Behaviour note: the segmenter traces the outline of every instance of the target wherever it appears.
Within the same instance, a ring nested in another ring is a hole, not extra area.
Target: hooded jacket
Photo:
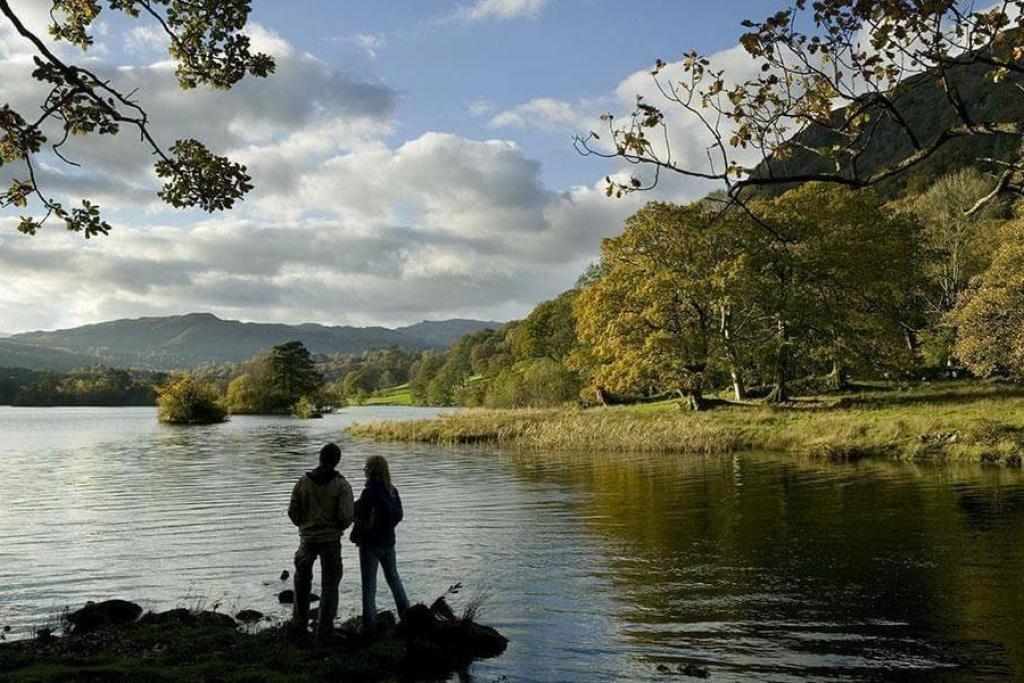
[[[334,469],[321,466],[304,474],[296,484],[292,493],[288,511],[289,518],[299,530],[300,537],[304,540],[315,541],[325,541],[338,540],[344,531],[352,522],[354,515],[354,501],[351,487],[345,478]]]

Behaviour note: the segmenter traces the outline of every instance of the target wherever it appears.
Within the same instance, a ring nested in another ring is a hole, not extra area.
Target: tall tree
[[[735,253],[718,223],[701,203],[683,207],[653,202],[629,218],[623,234],[602,243],[602,261],[606,270],[604,276],[580,292],[576,305],[577,329],[583,348],[573,357],[576,366],[586,366],[597,392],[638,393],[651,390],[670,390],[686,396],[693,410],[703,409],[705,376],[722,354],[724,337],[719,335],[723,307],[728,305],[728,292]]]
[[[861,365],[880,372],[885,366],[900,367],[906,359],[898,302],[906,298],[914,286],[919,270],[917,226],[910,215],[886,209],[871,191],[861,192],[811,183],[757,208],[779,233],[769,244],[751,249],[755,271],[770,274],[758,296],[774,331],[774,389],[771,400],[786,400],[785,383],[798,353],[809,370],[827,366],[834,388],[844,388],[849,368]]]
[[[300,341],[293,341],[272,347],[269,357],[269,366],[271,371],[272,383],[276,395],[282,403],[281,407],[290,409],[300,398],[317,396],[323,384],[323,377],[317,369],[311,354]]]
[[[157,195],[173,207],[198,207],[209,212],[230,208],[253,187],[245,166],[210,151],[203,143],[191,138],[178,140],[166,148],[157,142],[146,109],[134,96],[85,66],[62,59],[43,38],[32,31],[7,0],[0,0],[0,13],[35,52],[32,77],[49,88],[38,113],[18,112],[8,102],[0,107],[0,168],[12,164],[18,174],[6,190],[0,190],[0,208],[25,209],[32,203],[36,216],[22,216],[17,227],[22,233],[34,235],[51,217],[62,222],[67,229],[91,237],[111,230],[95,204],[84,198],[80,207],[67,207],[39,186],[37,170],[47,144],[54,157],[67,162],[63,147],[72,136],[90,135],[113,136],[127,128],[135,132],[156,158],[155,173],[164,183]],[[276,66],[269,55],[252,51],[249,37],[243,33],[251,8],[248,0],[50,0],[50,37],[88,51],[94,42],[91,29],[104,10],[151,20],[167,38],[178,81],[183,90],[203,86],[228,89],[248,74],[266,78]]]
[[[974,282],[963,298],[955,314],[955,321],[958,327],[958,337],[955,349],[958,356],[970,370],[979,375],[1006,375],[1019,380],[1024,378],[1024,230],[1017,222],[1016,233],[1002,245],[988,270]]]

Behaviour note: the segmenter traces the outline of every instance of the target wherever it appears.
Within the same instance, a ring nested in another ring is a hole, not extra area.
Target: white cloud
[[[522,18],[536,18],[547,4],[549,0],[478,0],[474,4],[461,7],[455,12],[455,17],[460,20],[470,22],[489,21],[503,21]]]
[[[151,24],[141,24],[130,28],[122,37],[124,49],[131,54],[149,57],[160,54],[166,55],[169,37],[156,26]]]
[[[537,98],[494,116],[489,123],[490,128],[502,128],[509,127],[520,128],[533,127],[550,132],[557,131],[573,131],[580,118],[571,105],[565,102],[550,98]]]
[[[467,108],[468,113],[475,118],[481,118],[490,114],[495,110],[495,106],[493,102],[485,98],[481,97],[471,102]]]

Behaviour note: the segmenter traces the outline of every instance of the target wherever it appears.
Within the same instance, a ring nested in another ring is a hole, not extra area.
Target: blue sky
[[[689,48],[709,53],[737,74],[754,67],[735,47],[742,19],[763,17],[779,7],[778,1],[688,2],[661,0],[640,5],[602,0],[476,0],[452,1],[256,0],[248,31],[256,47],[274,54],[279,70],[267,81],[247,79],[229,92],[178,90],[166,56],[166,41],[153,26],[105,11],[94,27],[96,45],[87,55],[57,46],[68,58],[83,59],[149,108],[160,141],[198,136],[214,150],[246,163],[257,187],[239,208],[219,214],[174,210],[156,201],[151,157],[129,134],[112,140],[76,139],[68,150],[84,169],[41,158],[44,189],[69,204],[86,196],[100,203],[115,228],[109,237],[89,241],[49,228],[33,239],[12,231],[16,215],[0,214],[0,265],[7,282],[0,304],[0,332],[62,327],[115,318],[205,311],[242,320],[396,325],[451,316],[512,320],[571,285],[585,266],[598,258],[602,238],[620,232],[624,219],[654,195],[617,200],[603,197],[603,176],[625,170],[611,162],[580,157],[571,146],[573,132],[589,130],[602,112],[628,113],[637,92],[653,92],[648,70],[657,58],[676,60]],[[0,22],[0,99],[27,113],[38,107],[40,91],[29,77],[31,49]],[[679,154],[702,160],[704,143],[686,121],[671,119]],[[659,188],[657,198],[685,201],[699,197],[710,188],[670,179]],[[37,32],[46,33],[45,2],[13,0],[14,7]]]
[[[569,102],[600,99],[629,74],[652,65],[657,58],[674,59],[690,48],[711,54],[736,43],[742,19],[765,17],[780,6],[779,0],[731,0],[722,3],[699,0],[656,0],[640,4],[593,0],[548,0],[536,12],[503,20],[457,21],[452,18],[459,8],[473,5],[445,0],[394,0],[372,3],[349,0],[290,0],[286,2],[256,0],[253,18],[330,62],[364,71],[398,89],[405,96],[399,112],[400,128],[396,134],[410,137],[427,130],[449,131],[476,138],[495,137],[496,131],[486,125],[491,117],[466,115],[472,102],[490,101],[498,113],[535,98],[552,98]],[[499,135],[513,138],[531,155],[544,163],[544,180],[555,188],[592,180],[595,162],[573,154],[570,130],[542,132],[530,129],[502,130]],[[367,51],[359,47],[358,36],[371,36],[383,40],[375,59],[367,59]]]

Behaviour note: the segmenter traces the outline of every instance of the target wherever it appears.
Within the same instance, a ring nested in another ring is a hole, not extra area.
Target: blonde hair
[[[375,479],[382,483],[388,491],[393,493],[394,490],[391,479],[388,462],[382,455],[374,455],[367,458],[365,465],[364,471],[368,480]]]

